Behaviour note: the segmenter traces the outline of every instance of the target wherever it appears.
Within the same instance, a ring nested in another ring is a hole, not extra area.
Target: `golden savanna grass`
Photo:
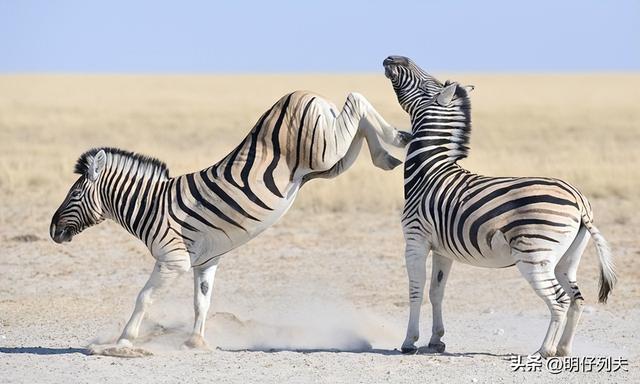
[[[4,195],[18,199],[27,197],[60,200],[73,180],[72,169],[76,157],[91,146],[115,146],[157,157],[169,164],[172,176],[212,165],[235,147],[248,132],[260,115],[285,93],[298,89],[312,90],[326,97],[341,108],[348,91],[358,91],[365,95],[390,123],[409,130],[409,119],[398,105],[390,85],[382,74],[368,75],[245,75],[223,76],[27,75],[0,76],[0,187]],[[592,198],[614,197],[620,202],[614,206],[623,221],[638,198],[640,183],[640,126],[640,74],[561,75],[483,75],[465,74],[449,75],[437,73],[437,77],[477,86],[472,96],[473,127],[470,156],[462,165],[475,172],[490,175],[554,176],[570,181]],[[298,209],[329,210],[356,209],[396,209],[402,205],[402,171],[382,172],[372,166],[364,151],[358,162],[347,174],[333,181],[316,181],[305,187],[294,207]]]

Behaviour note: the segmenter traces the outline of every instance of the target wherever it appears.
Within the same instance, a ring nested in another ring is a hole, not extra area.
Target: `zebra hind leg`
[[[557,356],[567,356],[571,354],[573,339],[575,335],[576,328],[583,310],[584,300],[577,284],[577,270],[582,255],[588,243],[587,229],[582,225],[571,245],[560,260],[555,268],[555,275],[565,291],[569,293],[571,303],[568,310],[566,323],[557,347]]]
[[[516,262],[517,267],[523,276],[529,283],[537,294],[547,305],[549,309],[551,317],[547,332],[541,347],[536,353],[540,354],[543,357],[551,357],[556,355],[556,348],[558,340],[565,322],[567,312],[570,302],[568,296],[554,275],[555,258],[549,255],[550,252],[538,253],[524,253],[516,250],[512,250],[512,254]]]
[[[355,162],[361,150],[364,140],[364,136],[362,133],[358,132],[355,136],[345,155],[330,168],[324,171],[312,172],[303,176],[301,185],[303,185],[310,180],[318,178],[328,179],[333,178],[344,172],[347,169]]]
[[[430,285],[429,296],[432,307],[432,321],[433,321],[431,338],[428,345],[428,349],[441,353],[445,351],[445,345],[441,339],[445,332],[442,315],[442,305],[446,283],[453,263],[452,260],[436,254],[432,255],[432,275]]]
[[[336,177],[351,167],[359,155],[365,138],[367,142],[372,161],[376,167],[386,170],[393,169],[403,163],[389,154],[382,146],[377,136],[370,131],[363,129],[359,129],[352,141],[348,149],[342,158],[335,163],[332,167],[324,171],[312,172],[307,174],[302,177],[302,185],[311,180],[317,178],[330,179]]]
[[[204,337],[206,317],[210,306],[214,279],[217,265],[214,265],[204,269],[194,268],[194,311],[195,315],[193,331],[190,337],[183,345],[188,348],[207,349],[208,347]]]
[[[375,166],[385,170],[389,170],[394,168],[401,164],[401,161],[391,156],[385,148],[381,145],[381,140],[391,145],[403,147],[407,144],[407,134],[397,130],[385,121],[373,107],[364,96],[358,93],[350,93],[347,97],[345,104],[341,112],[333,122],[332,130],[338,132],[340,136],[347,139],[342,145],[346,144],[351,145],[351,143],[347,143],[350,134],[353,141],[359,133],[363,134],[367,142],[368,148],[373,162]],[[336,154],[339,159],[343,158],[346,150],[338,149]]]

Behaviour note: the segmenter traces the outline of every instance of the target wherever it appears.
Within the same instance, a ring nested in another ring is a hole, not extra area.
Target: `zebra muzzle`
[[[393,80],[398,74],[398,66],[409,66],[409,59],[403,56],[390,56],[383,60],[383,66],[385,70],[385,75],[388,79]]]
[[[68,228],[62,228],[62,229],[57,226],[56,223],[52,222],[50,228],[50,235],[53,241],[59,244],[64,242],[68,242],[71,241],[72,237],[71,233]]]

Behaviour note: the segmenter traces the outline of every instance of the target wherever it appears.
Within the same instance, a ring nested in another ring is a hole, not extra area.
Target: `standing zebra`
[[[403,352],[416,352],[415,342],[419,339],[419,317],[426,277],[425,264],[429,250],[433,255],[433,266],[429,296],[432,303],[433,325],[429,348],[444,352],[442,306],[445,285],[454,260],[476,266],[495,268],[515,266],[549,307],[551,319],[543,344],[537,353],[543,356],[565,355],[570,354],[575,329],[582,311],[583,301],[576,280],[577,268],[590,234],[597,247],[601,270],[599,300],[605,303],[616,279],[613,263],[606,241],[593,224],[593,215],[587,199],[571,185],[560,180],[544,178],[488,177],[471,173],[458,165],[456,161],[466,157],[471,124],[469,99],[466,88],[454,83],[441,84],[406,57],[392,56],[384,60],[385,74],[390,80],[402,108],[411,116],[413,136],[408,148],[404,174],[405,204],[402,220],[406,246],[405,257],[409,280],[410,314],[406,338],[402,346]]]
[[[247,137],[222,161],[201,171],[171,178],[165,164],[155,159],[113,148],[91,149],[78,159],[75,170],[80,176],[52,218],[50,234],[55,243],[70,241],[73,236],[107,218],[114,220],[146,244],[156,262],[149,279],[138,295],[135,308],[118,341],[119,345],[129,346],[138,335],[141,322],[157,290],[168,285],[179,274],[193,268],[195,322],[192,334],[185,344],[191,347],[205,347],[204,330],[216,268],[221,255],[248,241],[273,224],[288,210],[301,186],[312,178],[332,178],[345,171],[355,160],[365,139],[375,166],[389,171],[401,163],[386,152],[378,139],[398,147],[404,147],[411,135],[396,130],[385,121],[362,95],[350,93],[342,110],[338,115],[334,105],[313,93],[298,91],[285,96],[262,115]]]

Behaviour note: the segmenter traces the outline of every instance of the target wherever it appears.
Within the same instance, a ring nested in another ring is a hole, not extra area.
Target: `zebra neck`
[[[413,139],[410,144],[407,156],[407,162],[417,162],[427,171],[434,171],[442,167],[446,167],[467,156],[470,130],[470,122],[469,113],[456,106],[450,107],[431,106],[412,116],[412,127]]]
[[[101,178],[100,197],[105,218],[111,219],[119,224],[129,232],[141,240],[149,247],[154,235],[154,230],[159,221],[154,219],[163,213],[161,211],[165,194],[170,180],[156,172],[147,172],[143,170],[142,172],[123,173],[122,177],[118,177],[118,172],[107,173],[107,177]]]

